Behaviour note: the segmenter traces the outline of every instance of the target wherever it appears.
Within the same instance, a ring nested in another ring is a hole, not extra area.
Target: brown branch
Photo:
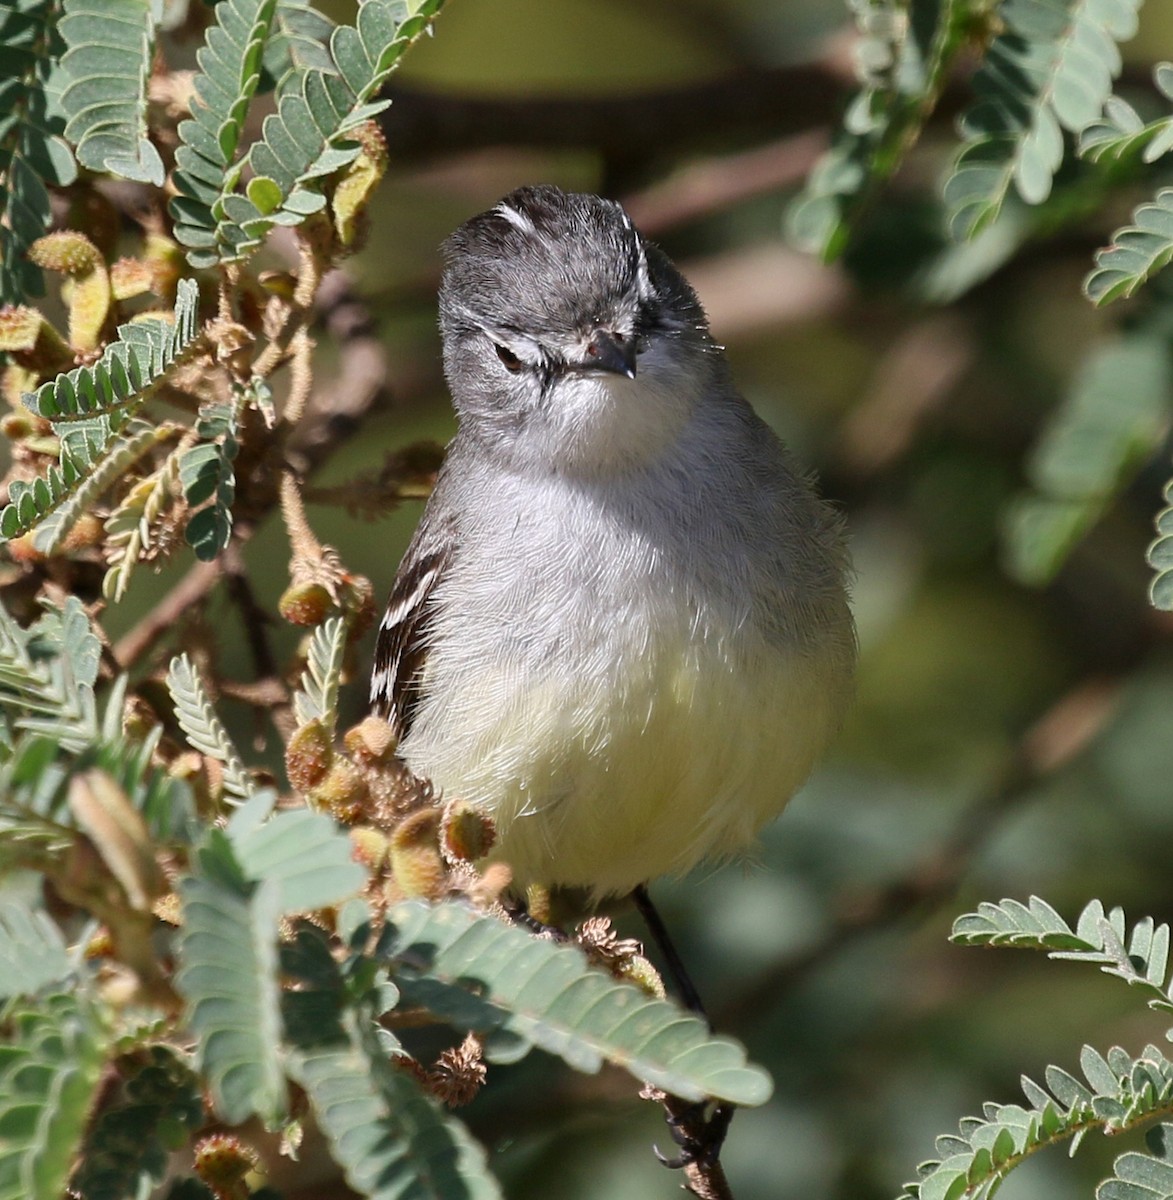
[[[382,345],[370,334],[371,320],[341,271],[327,275],[319,292],[317,310],[329,336],[341,346],[340,373],[314,393],[298,429],[280,428],[269,435],[272,446],[279,446],[282,434],[287,438],[286,456],[294,460],[303,477],[319,467],[357,430],[362,419],[387,393],[387,359]],[[220,562],[194,564],[181,581],[114,646],[114,656],[123,670],[138,661],[173,628],[187,610],[203,602],[224,577]],[[272,472],[262,472],[254,486],[242,486],[239,507],[248,513],[234,525],[234,543],[239,549],[247,542],[257,524],[279,503],[278,486]]]
[[[659,1101],[667,1113],[669,1122],[682,1146],[701,1148],[714,1136],[714,1123],[721,1125],[716,1132],[717,1142],[708,1156],[702,1152],[695,1160],[684,1163],[685,1190],[702,1200],[735,1200],[719,1157],[719,1151],[734,1110],[733,1106],[721,1105],[709,1115],[706,1105],[688,1101],[676,1096],[655,1090],[643,1093]]]
[[[820,129],[777,140],[739,152],[695,159],[648,187],[623,198],[622,203],[642,233],[653,237],[684,224],[716,213],[763,194],[796,186],[803,182],[827,144],[826,134]]]
[[[174,627],[187,610],[203,601],[223,577],[220,562],[197,562],[174,588],[124,636],[114,645],[114,656],[123,669],[129,668],[146,654],[160,638]]]

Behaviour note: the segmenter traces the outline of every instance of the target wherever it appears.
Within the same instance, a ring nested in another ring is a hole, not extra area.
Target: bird
[[[458,228],[445,243],[439,309],[445,371],[458,428],[394,582],[377,638],[370,693],[371,709],[394,725],[401,762],[446,797],[459,798],[487,812],[497,831],[493,857],[509,864],[514,884],[583,889],[596,900],[633,893],[655,878],[742,854],[801,786],[841,725],[850,703],[856,655],[844,521],[738,390],[692,286],[615,201],[538,184],[520,188]]]

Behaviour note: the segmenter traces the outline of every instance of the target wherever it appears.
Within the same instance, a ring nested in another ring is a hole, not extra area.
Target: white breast
[[[660,503],[678,503],[663,480],[642,480],[629,497],[610,487],[605,505],[590,490],[548,477],[533,482],[511,476],[495,481],[494,501],[472,519],[462,538],[462,559],[440,589],[421,703],[400,753],[415,772],[431,779],[446,795],[481,803],[494,814],[501,840],[498,854],[514,868],[515,880],[587,886],[599,894],[624,891],[656,875],[686,870],[707,855],[733,853],[780,810],[803,780],[838,724],[846,695],[851,629],[841,594],[835,598],[838,630],[799,646],[762,627],[754,614],[753,547],[730,544],[721,557],[728,569],[713,570],[712,542],[723,530],[705,517],[690,530],[679,523],[640,520]],[[675,540],[648,530],[676,528]]]

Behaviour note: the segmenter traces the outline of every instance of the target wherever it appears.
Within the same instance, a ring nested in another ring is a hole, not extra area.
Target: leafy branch
[[[230,737],[216,713],[195,667],[187,655],[183,654],[172,660],[167,677],[167,685],[179,724],[192,747],[222,764],[225,791],[242,801],[255,793],[256,787]]]
[[[943,190],[951,229],[957,238],[973,238],[997,218],[1012,186],[1027,204],[1041,204],[1050,194],[1054,176],[1064,158],[1064,129],[1076,135],[1099,118],[1122,65],[1117,44],[1135,34],[1140,0],[1067,0],[1053,5],[1024,0],[1007,0],[997,8],[1001,30],[988,49],[972,85],[978,100],[960,121],[963,145]]]
[[[918,1166],[918,1178],[907,1186],[900,1200],[987,1200],[1011,1171],[1034,1152],[1061,1141],[1070,1141],[1072,1154],[1090,1129],[1116,1136],[1173,1112],[1173,1064],[1156,1046],[1148,1045],[1136,1057],[1116,1046],[1103,1055],[1086,1044],[1079,1055],[1083,1080],[1056,1066],[1047,1066],[1042,1084],[1024,1075],[1020,1081],[1028,1106],[985,1104],[981,1116],[962,1119],[957,1132],[937,1138],[937,1157]],[[1011,899],[981,905],[955,922],[952,939],[963,945],[1035,949],[1057,959],[1091,963],[1137,990],[1151,1008],[1173,1013],[1173,985],[1169,966],[1170,928],[1145,917],[1129,929],[1121,908],[1106,912],[1099,900],[1087,904],[1073,928],[1047,902],[1032,896],[1026,904]],[[1116,1159],[1113,1178],[1098,1188],[1100,1200],[1147,1200],[1168,1194],[1165,1184],[1173,1175],[1171,1128],[1165,1124],[1149,1133],[1150,1155],[1127,1152]]]
[[[389,101],[375,98],[409,46],[424,33],[439,10],[443,0],[361,0],[355,26],[337,25],[330,34],[327,64],[293,68],[283,82],[277,110],[264,119],[261,139],[252,145],[246,159],[252,175],[243,193],[236,190],[244,160],[232,170],[242,117],[258,81],[259,42],[273,16],[272,5],[248,1],[224,12],[223,20],[248,25],[248,32],[220,38],[215,45],[224,50],[201,61],[200,100],[193,110],[193,120],[180,125],[181,148],[175,183],[181,194],[170,203],[179,242],[188,247],[188,260],[197,268],[238,261],[250,255],[273,225],[297,225],[327,205],[319,183],[356,160],[362,149],[353,136],[357,128],[387,107]]]
[[[0,538],[13,539],[53,519],[47,530],[38,534],[38,546],[46,553],[56,547],[88,505],[125,473],[128,468],[160,440],[171,435],[171,428],[128,424],[131,417],[192,353],[198,337],[198,287],[188,279],[179,284],[174,323],[154,318],[121,326],[118,341],[111,344],[93,366],[83,366],[61,375],[24,397],[31,411],[51,422],[60,439],[60,461],[42,477],[29,482],[14,478],[9,485],[9,502],[0,512]]]
[[[83,166],[112,173],[131,180],[162,186],[165,174],[163,162],[149,136],[147,126],[148,87],[155,47],[155,33],[152,6],[145,0],[64,0],[65,15],[60,22],[60,32],[67,48],[59,64],[64,77],[61,104],[69,120],[64,132]]]
[[[0,5],[0,44],[3,48],[4,69],[0,75],[0,174],[0,304],[15,303],[44,291],[43,272],[26,254],[32,245],[47,229],[52,213],[47,185],[67,186],[76,179],[76,163],[62,135],[64,122],[56,104],[54,72],[62,47],[57,25],[60,9],[59,0],[40,0],[34,3]]]

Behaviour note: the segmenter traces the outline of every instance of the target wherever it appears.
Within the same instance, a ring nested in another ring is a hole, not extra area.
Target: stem
[[[280,485],[280,499],[282,514],[288,533],[295,563],[299,560],[320,561],[322,557],[322,547],[308,523],[297,477],[291,469],[285,468],[282,473]]]

